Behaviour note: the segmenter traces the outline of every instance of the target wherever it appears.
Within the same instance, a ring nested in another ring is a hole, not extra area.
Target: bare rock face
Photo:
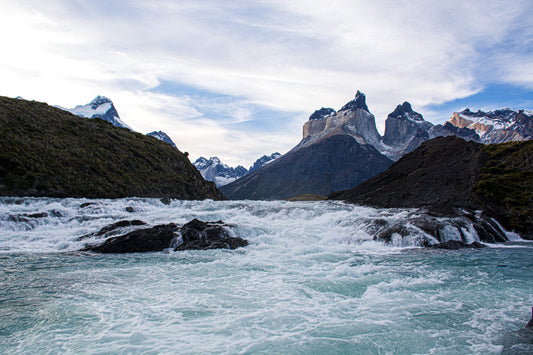
[[[409,143],[415,136],[420,135],[419,131],[426,132],[433,126],[430,122],[424,120],[423,116],[419,113],[414,111],[409,102],[405,102],[401,105],[398,105],[395,110],[388,115],[385,126],[385,131],[382,142],[390,146],[401,145],[408,145]]]
[[[303,126],[303,139],[292,151],[307,147],[335,135],[347,135],[352,137],[360,144],[369,144],[375,147],[380,144],[381,138],[377,130],[375,122],[375,117],[370,112],[366,103],[366,95],[357,90],[355,98],[342,107],[338,112],[330,108],[323,108],[314,112]]]

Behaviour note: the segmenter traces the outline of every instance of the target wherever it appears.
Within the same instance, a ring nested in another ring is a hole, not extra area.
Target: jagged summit
[[[89,103],[85,105],[79,105],[74,108],[66,110],[78,116],[88,118],[100,118],[118,127],[126,128],[132,130],[132,129],[121,120],[119,115],[112,101],[108,98],[101,95],[99,95]]]
[[[309,120],[318,120],[323,119],[335,114],[336,112],[334,109],[330,108],[326,108],[322,107],[321,109],[315,111],[309,118]]]
[[[112,105],[112,101],[108,98],[105,96],[98,95],[95,99],[92,100],[89,104],[93,110],[96,110],[99,106],[107,103],[111,103]]]
[[[176,144],[175,144],[169,136],[164,132],[160,130],[158,131],[154,131],[146,134],[149,136],[155,137],[156,138],[160,140],[169,144],[175,148],[177,148]]]
[[[394,111],[389,114],[388,117],[407,120],[420,122],[424,120],[423,116],[419,113],[415,111],[414,112],[410,103],[406,101],[402,104],[397,106]]]
[[[358,90],[355,96],[355,99],[349,102],[342,107],[340,111],[348,111],[346,110],[354,111],[357,109],[361,109],[370,112],[366,104],[366,95]]]
[[[234,168],[222,163],[218,157],[211,157],[207,159],[203,157],[198,158],[193,164],[200,172],[205,179],[209,181],[213,181],[219,187],[226,185],[264,166],[281,157],[281,154],[276,152],[270,155],[264,155],[255,161],[253,165],[248,170],[244,167],[240,165]]]
[[[265,165],[270,163],[280,157],[282,155],[278,152],[275,153],[272,153],[270,156],[266,155],[264,155],[255,161],[253,165],[248,169],[248,173],[249,173],[256,170]]]
[[[413,110],[409,101],[397,106],[394,111],[389,114],[385,123],[385,131],[382,142],[392,148],[387,150],[388,156],[396,160],[408,150],[416,148],[420,143],[428,138],[428,131],[433,125],[429,122],[424,120],[423,116],[419,113]]]

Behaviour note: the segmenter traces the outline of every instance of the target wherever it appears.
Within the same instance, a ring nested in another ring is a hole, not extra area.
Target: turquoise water
[[[10,354],[79,354],[182,353],[247,354],[266,353],[289,354],[485,354],[489,353],[531,354],[533,337],[522,329],[530,318],[533,304],[533,244],[519,241],[482,249],[450,251],[386,245],[372,240],[363,227],[369,218],[405,218],[406,211],[378,210],[336,203],[238,202],[174,202],[168,207],[155,200],[98,200],[85,209],[78,206],[86,200],[2,199],[0,207],[0,352]],[[174,222],[183,223],[195,217],[207,220],[223,220],[231,224],[234,233],[251,241],[248,247],[235,250],[168,252],[121,255],[101,255],[76,251],[81,245],[74,239],[116,220],[138,218],[150,224]],[[14,221],[12,217],[47,211],[48,217]],[[129,205],[135,212],[125,212]]]

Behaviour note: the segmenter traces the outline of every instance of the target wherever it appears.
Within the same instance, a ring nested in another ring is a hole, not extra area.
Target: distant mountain
[[[277,153],[272,153],[270,156],[264,155],[255,161],[253,165],[249,168],[247,173],[250,173],[256,170],[265,165],[270,163],[275,160],[282,156],[281,155],[280,153],[276,152]]]
[[[132,130],[132,129],[121,120],[117,111],[112,101],[108,98],[104,96],[98,96],[89,103],[85,105],[79,105],[74,108],[65,110],[70,112],[78,116],[88,118],[95,118],[97,117],[109,122],[118,127],[126,128]]]
[[[224,186],[269,163],[280,157],[282,155],[276,152],[269,156],[265,155],[256,160],[252,166],[248,170],[240,165],[234,168],[222,163],[218,157],[212,157],[209,159],[202,157],[199,158],[193,163],[207,181],[214,181],[218,187]]]
[[[223,186],[243,176],[248,172],[247,169],[240,165],[235,168],[230,167],[226,164],[222,163],[218,157],[211,157],[209,160],[203,157],[199,157],[193,164],[200,172],[205,179],[209,181],[213,181],[218,187]]]
[[[480,142],[486,144],[501,143],[511,141],[519,141],[533,139],[533,112],[521,110],[514,110],[507,108],[498,110],[486,112],[480,110],[476,112],[466,109],[461,112],[453,114],[449,122],[459,128],[464,128],[472,130],[476,132],[480,138]]]
[[[223,199],[214,183],[205,181],[183,153],[167,144],[128,130],[116,127],[99,118],[81,119],[66,111],[37,102],[0,97],[0,192],[1,196],[38,196],[61,197],[114,198],[134,196],[143,197],[166,197],[182,199]]]
[[[314,112],[303,126],[303,139],[291,151],[270,163],[221,188],[224,195],[231,199],[283,199],[302,194],[311,194],[326,195],[335,190],[352,187],[386,169],[393,162],[374,147],[380,146],[381,138],[376,128],[374,116],[368,111],[365,95],[358,91],[354,99],[346,104],[337,112],[330,108],[323,108]]]
[[[391,159],[396,160],[405,154],[417,148],[421,143],[429,138],[429,132],[433,124],[425,120],[421,114],[413,110],[409,102],[405,102],[397,106],[395,110],[389,114],[385,122],[385,130],[382,142],[377,148],[384,154],[390,157]]]
[[[162,131],[155,131],[148,133],[145,135],[154,137],[160,140],[169,144],[175,148],[177,148],[177,147],[170,137],[164,132]]]
[[[405,154],[415,150],[423,141],[442,136],[455,136],[468,141],[479,142],[485,144],[502,143],[512,141],[520,141],[533,138],[533,113],[529,111],[505,109],[487,112],[480,111],[474,112],[467,109],[459,113],[453,113],[451,119],[443,125],[435,125],[423,119],[422,115],[412,110],[411,106],[407,101],[395,109],[387,118],[385,132],[381,144],[375,147],[393,160],[397,160]]]

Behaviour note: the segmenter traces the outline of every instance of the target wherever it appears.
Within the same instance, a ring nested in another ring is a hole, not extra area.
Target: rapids
[[[481,249],[441,250],[421,248],[417,233],[403,238],[393,237],[389,245],[373,239],[376,220],[401,221],[417,213],[412,210],[381,210],[345,204],[340,202],[172,201],[168,206],[156,199],[89,200],[81,199],[0,198],[0,350],[8,354],[67,353],[144,353],[148,354],[203,353],[363,354],[434,353],[442,354],[489,353],[530,354],[533,350],[530,334],[521,330],[529,319],[533,302],[533,245],[509,233],[510,242]],[[181,225],[195,218],[206,221],[222,220],[231,226],[231,232],[250,241],[250,246],[233,250],[188,251],[108,255],[79,252],[87,241],[77,239],[116,221],[127,219],[139,219],[151,225],[174,222]]]

